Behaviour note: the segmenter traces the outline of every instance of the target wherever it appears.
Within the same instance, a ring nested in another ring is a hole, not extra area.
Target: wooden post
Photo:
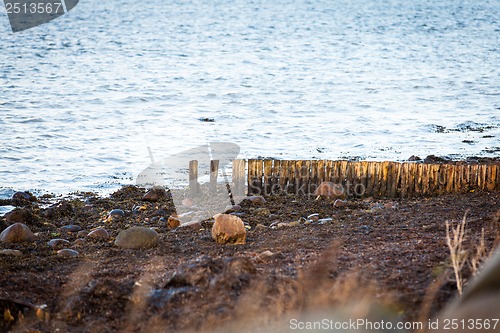
[[[306,195],[311,196],[316,189],[318,187],[314,185],[313,184],[310,180],[311,166],[311,162],[312,161],[308,160],[303,164],[303,169],[301,170],[302,176],[301,174],[302,180],[302,185],[306,190]]]
[[[355,188],[356,193],[361,196],[366,196],[367,180],[368,166],[368,162],[364,161],[360,163],[359,170],[358,169],[359,175],[358,173],[359,183],[355,185],[360,187],[359,188]]]
[[[280,186],[280,182],[281,162],[283,161],[278,160],[274,160],[273,163],[273,176],[271,192],[272,194],[276,194],[281,193],[282,189]]]
[[[389,197],[394,198],[397,196],[397,192],[399,180],[400,173],[399,168],[401,163],[391,162],[389,164],[389,176],[388,195]]]
[[[326,180],[326,161],[322,160],[320,160],[317,162],[318,178],[318,185],[324,181]]]
[[[312,160],[310,166],[310,183],[314,184],[318,186],[319,185],[318,170],[318,161],[314,160]]]
[[[408,181],[409,167],[409,163],[402,163],[401,168],[400,187],[400,194],[401,198],[407,198],[408,196]]]
[[[295,169],[296,161],[294,160],[290,160],[289,163],[288,167],[289,173],[288,192],[289,193],[295,193],[296,183],[295,173]]]
[[[244,195],[245,183],[245,160],[233,160],[232,163],[232,183],[234,184],[233,195],[236,196],[242,196]]]
[[[279,171],[279,181],[280,189],[282,193],[286,193],[286,189],[288,180],[288,173],[287,169],[288,167],[288,163],[286,160],[282,160],[281,163],[281,167]]]
[[[422,172],[422,195],[425,196],[429,194],[430,192],[430,171],[429,164],[421,164]]]
[[[219,161],[217,160],[211,160],[210,163],[210,183],[209,188],[212,193],[216,192],[217,188],[217,181],[219,165]]]
[[[294,160],[294,187],[295,185],[294,193],[298,195],[305,195],[307,194],[303,192],[302,183],[302,178],[303,164],[304,162],[300,160],[296,160],[295,162]]]
[[[487,176],[487,165],[480,165],[480,180],[479,187],[482,191],[486,190],[486,186],[487,182],[486,180]]]
[[[325,164],[325,181],[328,181],[333,182],[332,178],[333,176],[333,169],[334,161],[330,160],[327,160]]]
[[[198,162],[197,160],[193,160],[189,162],[189,192],[191,197],[192,197],[196,196],[199,192],[200,190],[200,186],[198,182]]]
[[[374,191],[375,175],[375,162],[369,162],[368,161],[366,179],[367,177],[366,184],[366,188],[365,195],[368,196],[373,196]]]
[[[496,177],[497,171],[497,165],[493,164],[489,164],[491,165],[488,165],[487,179],[487,183],[486,187],[488,191],[492,191],[495,189],[495,185],[497,181]]]
[[[257,179],[257,165],[259,162],[259,160],[251,159],[249,160],[248,161],[248,178],[247,176],[248,182],[247,180],[248,188],[248,195],[258,194],[260,187],[259,188],[259,183]]]
[[[264,160],[263,179],[264,180],[263,187],[263,192],[265,195],[269,195],[271,193],[272,183],[273,160],[267,159],[268,160]]]

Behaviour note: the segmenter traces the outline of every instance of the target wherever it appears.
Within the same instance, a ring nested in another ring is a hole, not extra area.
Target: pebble
[[[120,231],[120,232],[116,238],[115,243],[118,247],[130,249],[151,248],[157,246],[159,242],[159,236],[157,232],[149,228],[136,226],[125,230]]]
[[[105,239],[109,238],[109,234],[107,230],[103,228],[98,228],[88,233],[87,237],[89,238],[96,239]]]
[[[268,250],[267,250],[257,255],[256,259],[259,261],[265,261],[273,258],[274,255],[275,257],[275,253],[272,252]]]
[[[289,225],[290,226],[299,226],[301,224],[300,221],[292,221],[294,222],[290,222]]]
[[[238,217],[233,215],[225,214],[217,214],[215,217],[215,221],[212,227],[212,232],[211,230],[212,237],[217,243],[224,244],[245,244],[246,236],[246,230],[243,221]]]
[[[308,216],[307,215],[307,220],[312,220],[310,221],[315,222],[319,220],[319,214],[317,213],[313,213],[315,214],[312,214]]]
[[[239,205],[229,205],[225,207],[225,212],[227,213],[240,211],[243,208]]]
[[[0,241],[7,243],[13,243],[29,241],[33,240],[36,237],[26,224],[16,223],[3,230],[0,236]]]
[[[268,228],[264,225],[259,223],[259,224],[256,225],[254,229],[257,230],[264,230]]]
[[[319,224],[325,225],[328,224],[332,224],[333,222],[333,218],[330,217],[328,218],[319,219],[317,222]]]
[[[269,216],[271,213],[269,209],[267,208],[260,208],[256,209],[253,213],[253,214],[258,215],[265,216]]]
[[[57,255],[63,257],[75,257],[79,255],[79,252],[75,251],[76,250],[69,249],[65,248],[67,249],[62,249],[58,251],[57,250]]]
[[[181,223],[180,222],[179,218],[176,216],[171,215],[171,216],[168,217],[167,223],[167,227],[171,229],[173,229],[179,227]]]
[[[389,209],[396,209],[397,207],[397,203],[391,202],[389,202],[385,204],[384,207],[384,208]]]
[[[315,191],[314,194],[316,196],[324,196],[336,199],[345,199],[346,195],[344,189],[342,185],[327,181],[323,181],[318,187]]]
[[[70,243],[69,241],[64,239],[59,239],[60,238],[56,239],[52,239],[46,243],[53,248],[60,247],[64,245],[69,245]]]
[[[125,216],[125,212],[121,209],[114,209],[110,211],[106,219],[106,222],[115,221],[119,221],[123,220]]]
[[[86,240],[82,238],[78,238],[74,241],[73,245],[74,243],[74,246],[82,246],[86,244]]]
[[[0,255],[12,256],[16,256],[17,257],[22,256],[22,252],[18,250],[8,249],[4,249],[0,250]]]
[[[87,236],[89,233],[89,231],[85,230],[80,230],[79,232],[78,230],[77,237],[79,238],[83,238],[87,237]]]
[[[184,223],[179,226],[182,227],[187,227],[195,230],[199,230],[202,229],[202,226],[200,222],[198,221],[189,221],[191,222]]]
[[[160,200],[161,198],[166,197],[166,190],[160,187],[155,187],[151,189],[142,197],[143,202],[144,201],[152,202],[156,202]]]
[[[264,197],[260,196],[249,196],[244,198],[244,201],[248,201],[249,202],[253,205],[261,205],[267,202]]]
[[[181,201],[182,206],[187,207],[189,208],[194,206],[194,201],[190,198],[186,198]]]
[[[82,230],[82,228],[81,226],[70,224],[72,225],[66,225],[59,228],[61,231],[69,233],[78,232]]]
[[[26,209],[21,209],[17,208],[4,215],[5,220],[10,223],[20,222],[21,223],[29,223],[33,221],[34,219],[34,215],[30,210]]]
[[[344,200],[338,199],[336,199],[333,205],[335,207],[344,207],[348,205],[348,202]]]

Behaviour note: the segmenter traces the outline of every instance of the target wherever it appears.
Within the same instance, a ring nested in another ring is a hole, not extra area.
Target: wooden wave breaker
[[[404,198],[422,196],[432,196],[447,193],[455,193],[473,191],[489,191],[500,190],[500,163],[480,164],[457,163],[453,164],[431,164],[415,162],[379,162],[365,161],[357,162],[342,160],[335,161],[325,160],[289,160],[250,159],[248,160],[232,160],[232,176],[233,194],[238,195],[248,194],[253,195],[285,194],[303,196],[311,196],[322,181],[328,181],[341,185],[349,197],[399,197]],[[190,188],[194,190],[197,186],[197,161],[191,161],[189,169],[190,179]],[[210,174],[210,188],[214,188],[217,181],[218,161],[211,161]]]

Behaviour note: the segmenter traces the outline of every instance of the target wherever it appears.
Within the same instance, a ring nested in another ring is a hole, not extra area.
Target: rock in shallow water
[[[215,216],[215,221],[212,227],[212,237],[217,243],[226,244],[226,243],[233,244],[245,244],[246,234],[246,230],[243,221],[238,217],[233,215],[225,214],[219,214]]]
[[[29,241],[33,240],[35,237],[32,231],[25,224],[19,223],[15,223],[4,230],[0,235],[0,241],[8,243],[15,243]]]
[[[115,243],[118,246],[122,248],[133,249],[147,248],[151,248],[157,246],[159,241],[159,236],[157,232],[149,228],[145,227],[133,227],[121,231],[116,238]]]
[[[18,191],[13,194],[12,199],[13,203],[17,206],[21,206],[31,202],[35,202],[37,201],[36,197],[29,192],[27,191],[21,192],[23,191]]]

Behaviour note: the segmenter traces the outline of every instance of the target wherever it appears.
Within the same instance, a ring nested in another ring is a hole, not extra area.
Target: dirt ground
[[[146,190],[126,186],[105,199],[91,193],[79,193],[67,198],[40,197],[36,202],[21,201],[16,219],[1,218],[0,231],[17,219],[29,226],[36,236],[36,241],[12,244],[0,243],[0,249],[21,250],[22,256],[0,255],[0,331],[33,332],[158,332],[225,331],[240,330],[267,332],[273,327],[288,328],[291,319],[310,314],[324,313],[327,318],[359,316],[393,318],[404,321],[426,320],[458,295],[445,238],[445,222],[459,223],[467,211],[467,236],[465,246],[472,255],[480,241],[483,227],[486,248],[490,250],[499,237],[500,193],[473,192],[414,199],[351,199],[345,206],[335,207],[329,198],[267,197],[265,203],[256,206],[244,200],[236,213],[248,227],[245,245],[223,245],[215,243],[211,236],[212,219],[197,225],[170,229],[166,220],[175,210],[171,200],[163,198],[156,202],[141,201]],[[120,230],[137,225],[152,227],[160,234],[160,245],[151,249],[129,250],[114,246],[114,240]],[[110,238],[99,240],[87,239],[77,246],[77,232],[64,232],[61,226],[75,224],[88,231],[101,226],[109,232]],[[65,246],[80,252],[77,257],[62,257],[46,243],[53,238],[62,238],[72,242]],[[123,209],[125,217],[106,220],[111,209]],[[319,222],[305,220],[311,214],[319,214]],[[463,277],[468,280],[472,272],[466,264]],[[0,204],[13,204],[12,200],[3,200]]]

